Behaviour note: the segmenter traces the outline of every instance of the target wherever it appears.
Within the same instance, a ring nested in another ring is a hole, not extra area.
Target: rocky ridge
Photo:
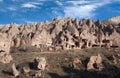
[[[79,20],[71,18],[67,17],[69,18],[58,19],[56,18],[51,21],[47,22],[49,21],[38,23],[26,24],[22,24],[18,25],[14,23],[8,24],[1,27],[0,28],[1,42],[5,40],[9,40],[8,44],[10,44],[9,48],[10,47],[14,47],[29,46],[33,46],[41,49],[43,52],[45,47],[48,50],[57,50],[62,49],[66,50],[73,49],[90,48],[95,47],[109,47],[107,48],[114,47],[119,47],[120,45],[120,27],[117,23],[117,25],[107,24],[99,20],[98,21],[94,21],[90,19],[85,19]],[[5,43],[3,42],[3,44],[6,44],[6,41]],[[4,45],[0,45],[3,47],[4,47]],[[1,50],[3,49],[2,47]]]
[[[1,26],[0,29],[0,62],[4,63],[5,64],[0,64],[1,67],[0,72],[0,77],[2,75],[6,78],[10,77],[11,78],[15,77],[26,78],[31,77],[29,78],[34,78],[42,77],[47,78],[79,78],[77,77],[91,78],[95,77],[96,78],[118,78],[120,73],[119,74],[120,68],[120,56],[119,52],[120,42],[120,24],[112,24],[100,21],[101,20],[95,21],[94,21],[90,19],[84,19],[80,20],[69,18],[58,19],[56,18],[51,21],[47,22],[36,23],[28,24],[24,24],[18,25],[14,23],[9,24]],[[36,47],[39,51],[39,52],[32,52]],[[18,48],[20,51],[20,49],[24,51],[24,53],[20,53],[22,52],[21,50],[19,54]],[[65,75],[67,76],[65,77],[64,77],[64,73],[69,73]],[[12,48],[17,49],[17,52],[16,50],[12,50]],[[83,48],[91,48],[93,49],[85,49]],[[29,49],[29,52],[24,50]],[[65,51],[64,52],[60,51],[61,49]],[[100,47],[98,48],[94,48],[92,47]],[[118,48],[116,49],[110,49],[112,48]],[[84,49],[85,50],[78,50],[80,49]],[[105,48],[100,48],[102,47],[107,47]],[[53,52],[56,50],[58,52]],[[40,51],[44,53],[39,53]],[[61,76],[59,76],[60,74],[61,72]],[[48,51],[50,54],[49,56]],[[72,50],[69,49],[74,49]]]
[[[107,22],[111,24],[116,24],[114,25],[120,24],[120,16],[116,16],[112,17],[106,20],[105,22]]]

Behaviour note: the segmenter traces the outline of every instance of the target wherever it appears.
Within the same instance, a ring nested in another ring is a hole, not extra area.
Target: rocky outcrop
[[[40,70],[38,70],[35,74],[35,78],[44,77],[42,75],[42,71]]]
[[[91,56],[87,65],[87,70],[90,71],[90,70],[97,71],[101,71],[103,69],[102,58],[99,53],[98,56]]]
[[[82,61],[78,58],[74,58],[72,64],[72,65],[74,69],[78,69],[82,68]]]
[[[13,60],[13,59],[9,52],[10,50],[10,40],[2,36],[0,36],[0,62],[5,63],[3,64],[7,63],[11,63],[9,62]]]
[[[23,72],[26,74],[28,74],[31,70],[29,66],[24,66],[23,68]]]
[[[44,71],[46,66],[46,61],[45,57],[37,57],[35,58],[35,62],[36,64],[38,69]]]
[[[13,63],[12,66],[12,71],[14,76],[16,77],[20,75],[20,73],[16,68],[15,63]]]
[[[98,21],[94,21],[90,19],[84,19],[80,20],[69,18],[65,18],[61,19],[53,19],[53,20],[49,22],[35,23],[31,24],[19,25],[12,23],[14,24],[9,24],[1,27],[0,30],[1,35],[4,37],[4,40],[8,39],[10,42],[10,46],[8,47],[13,47],[30,46],[34,46],[43,50],[40,51],[44,51],[43,47],[44,48],[47,48],[47,50],[52,50],[67,49],[79,49],[84,48],[101,47],[109,47],[107,48],[114,47],[120,47],[120,43],[119,45],[120,39],[120,28],[118,24],[116,25],[106,23],[99,20]],[[116,19],[112,19],[113,21],[119,20],[119,17],[114,18]],[[9,49],[11,48],[8,48],[5,50]]]
[[[0,53],[0,62],[5,63],[3,64],[9,63],[13,60],[12,56],[10,54],[4,53]]]
[[[34,36],[31,41],[31,45],[33,46],[37,46],[35,47],[40,48],[40,45],[44,45],[48,46],[48,47],[52,45],[52,41],[51,37],[45,29],[43,29],[39,32],[36,32],[34,35]]]
[[[117,25],[120,24],[120,16],[115,16],[113,17],[112,17],[106,20],[105,22],[109,22],[108,23]]]

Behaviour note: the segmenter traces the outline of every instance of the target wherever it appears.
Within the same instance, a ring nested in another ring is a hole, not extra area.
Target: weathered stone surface
[[[16,77],[20,75],[20,73],[16,68],[15,63],[13,63],[12,66],[13,75]]]
[[[3,64],[8,63],[12,60],[13,60],[12,57],[9,52],[10,50],[10,40],[2,36],[0,36],[0,62],[5,63]]]
[[[41,44],[42,45],[51,46],[52,42],[50,35],[49,35],[45,29],[44,29],[40,32],[36,32],[32,40],[32,41],[31,45],[34,46],[38,47],[39,49]]]
[[[35,73],[35,77],[37,78],[42,77],[42,73],[41,70],[39,70]]]
[[[46,61],[45,57],[36,57],[35,60],[36,65],[37,63],[37,67],[39,70],[43,70],[44,72],[46,65]]]
[[[24,65],[23,70],[24,73],[29,73],[30,71],[30,67],[25,67]]]
[[[5,63],[3,64],[9,63],[13,60],[12,56],[10,54],[4,53],[0,53],[0,62]]]
[[[119,24],[120,22],[120,16],[115,16],[113,17],[112,17],[106,20],[106,22],[107,22],[111,24]]]
[[[82,68],[82,63],[80,59],[78,58],[74,58],[72,64],[74,69],[78,69]]]
[[[14,24],[10,24],[10,26],[8,30],[8,38],[10,38],[10,39],[16,35],[20,33],[19,32],[17,25],[13,23]]]
[[[87,70],[89,71],[90,70],[97,71],[101,71],[103,69],[102,58],[98,53],[98,56],[91,56],[89,61],[87,65]]]
[[[0,51],[8,52],[9,54],[10,48],[10,40],[3,36],[2,37],[2,33],[0,36]]]
[[[53,20],[49,22],[35,23],[22,25],[18,25],[13,23],[14,24],[8,24],[0,28],[0,35],[5,38],[0,39],[1,41],[4,39],[4,40],[8,39],[11,42],[9,47],[13,47],[28,46],[35,46],[38,48],[44,48],[40,45],[45,46],[49,49],[50,47],[52,51],[54,47],[54,50],[65,49],[79,49],[84,48],[101,47],[120,47],[120,28],[118,25],[114,25],[102,22],[103,21],[97,20],[99,21],[94,21],[90,19],[86,20],[86,19],[79,20],[70,18],[65,18],[61,19],[53,19]],[[118,21],[119,17],[115,17],[116,18],[111,20],[113,21]],[[8,47],[6,50],[9,49]],[[3,46],[2,43],[1,45]]]

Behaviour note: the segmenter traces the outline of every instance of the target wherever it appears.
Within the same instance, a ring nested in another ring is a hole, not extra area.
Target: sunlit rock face
[[[20,72],[16,69],[15,63],[13,63],[11,69],[12,67],[12,72],[15,77],[19,76]]]
[[[112,24],[120,24],[120,16],[116,16],[111,18],[110,18],[105,21]]]
[[[36,47],[40,48],[40,44],[41,45],[51,46],[52,42],[51,37],[45,29],[44,29],[42,30],[40,31],[42,32],[36,32],[33,38],[32,39],[31,44],[32,46],[36,46]]]
[[[7,37],[5,37],[1,35],[0,36],[0,62],[5,63],[11,63],[9,62],[13,60],[13,59],[11,55],[10,54],[10,43],[11,45],[10,41],[12,40],[5,38]]]
[[[103,69],[102,58],[99,53],[97,56],[91,56],[87,65],[87,70],[90,71],[90,70],[97,71],[101,71]]]
[[[103,22],[99,20],[98,21],[94,21],[90,19],[85,19],[79,20],[71,18],[54,19],[51,21],[43,22],[39,23],[25,24],[18,25],[13,23],[12,24],[8,24],[1,27],[0,28],[0,32],[1,34],[4,38],[4,40],[8,39],[10,43],[9,45],[11,45],[8,47],[12,47],[29,46],[34,46],[38,48],[45,48],[40,46],[44,46],[50,49],[51,50],[68,49],[66,50],[73,49],[89,48],[96,47],[109,47],[107,48],[114,47],[119,47],[120,45],[120,28],[118,23],[119,21],[120,16],[117,17],[115,17],[111,18],[109,22],[115,22],[116,24],[116,25],[108,23]],[[11,48],[7,48],[6,50],[9,49]],[[2,40],[1,38],[1,42],[3,42]],[[3,44],[0,45],[3,46]]]
[[[44,57],[36,57],[35,60],[36,65],[37,63],[37,67],[39,70],[43,70],[44,72],[46,65],[46,58]]]

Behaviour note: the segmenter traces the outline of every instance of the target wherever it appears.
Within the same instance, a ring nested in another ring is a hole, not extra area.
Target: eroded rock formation
[[[16,77],[20,75],[20,73],[16,68],[16,66],[14,62],[12,65],[12,71],[14,76]]]
[[[35,62],[36,64],[38,69],[44,71],[46,66],[46,61],[45,57],[37,57],[35,58]]]
[[[18,25],[13,23],[14,24],[9,24],[2,27],[0,27],[0,32],[2,36],[4,36],[5,41],[6,39],[10,40],[10,47],[30,46],[34,46],[38,48],[41,48],[41,51],[45,51],[44,50],[43,48],[47,48],[47,50],[51,50],[68,49],[79,49],[83,48],[100,47],[120,47],[120,29],[119,24],[114,25],[112,24],[105,23],[99,20],[98,21],[94,21],[89,19],[83,19],[79,21],[80,20],[69,18],[65,18],[61,19],[53,19],[53,20],[49,22],[35,23],[22,25]],[[117,19],[112,19],[115,20]]]
[[[74,58],[72,64],[74,69],[78,69],[82,68],[82,61],[78,58]]]
[[[3,64],[8,63],[13,59],[9,52],[10,50],[10,40],[5,37],[4,38],[5,34],[3,37],[0,33],[0,62],[5,63]]]
[[[103,69],[102,58],[99,53],[98,56],[91,56],[87,65],[87,70],[89,71],[90,70],[97,71],[101,71]]]
[[[120,16],[115,16],[113,17],[112,17],[106,20],[106,22],[113,24],[120,24]]]

